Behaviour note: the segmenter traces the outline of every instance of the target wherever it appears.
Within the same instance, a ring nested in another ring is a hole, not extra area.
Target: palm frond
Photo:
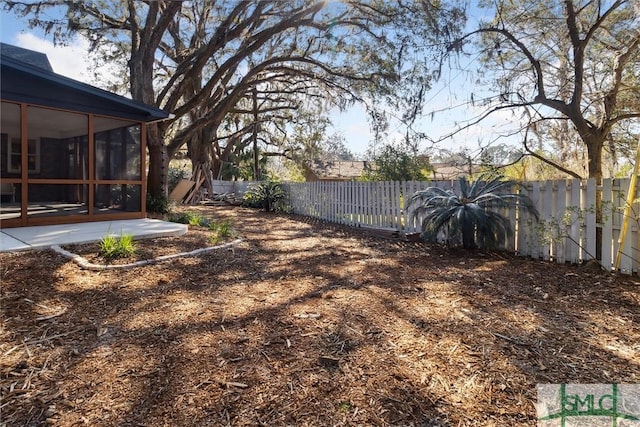
[[[460,190],[458,194],[451,190],[447,190],[434,186],[417,192],[412,195],[409,202],[413,219],[421,222],[422,236],[426,241],[435,242],[439,235],[445,235],[447,242],[461,237],[465,248],[479,247],[494,248],[504,245],[513,232],[510,220],[497,211],[515,207],[533,215],[537,221],[538,213],[530,199],[525,195],[514,191],[518,186],[517,182],[506,180],[494,173],[485,173],[470,184],[465,178],[460,178]]]

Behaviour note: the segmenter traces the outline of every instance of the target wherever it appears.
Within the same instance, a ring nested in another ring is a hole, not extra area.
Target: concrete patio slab
[[[26,243],[14,238],[7,234],[6,234],[0,230],[0,252],[7,251],[17,251],[22,250],[29,249],[32,247]]]
[[[107,221],[57,225],[24,227],[0,229],[0,252],[45,248],[55,245],[60,245],[86,243],[99,241],[108,234],[116,236],[123,234],[133,235],[135,239],[183,235],[189,230],[187,225],[146,218],[147,219]]]

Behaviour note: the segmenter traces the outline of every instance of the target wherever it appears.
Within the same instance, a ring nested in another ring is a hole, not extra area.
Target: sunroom
[[[169,114],[154,107],[143,104],[56,74],[52,70],[45,55],[35,52],[3,44],[1,48],[0,117],[0,176],[1,180],[0,219],[2,228],[8,227],[141,218],[145,216],[146,179],[145,174],[146,126],[149,122],[166,119]]]

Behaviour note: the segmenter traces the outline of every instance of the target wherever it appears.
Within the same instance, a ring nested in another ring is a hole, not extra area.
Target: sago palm
[[[248,190],[245,194],[245,200],[250,200],[263,207],[266,212],[268,212],[275,209],[278,202],[282,201],[285,197],[285,194],[281,183],[267,179],[256,184],[251,184]]]
[[[443,233],[449,242],[461,239],[464,249],[485,248],[495,248],[504,245],[513,232],[509,219],[497,211],[512,207],[518,207],[521,211],[530,213],[537,219],[539,214],[530,199],[525,195],[511,192],[517,185],[514,181],[504,180],[502,176],[494,173],[486,173],[470,184],[465,177],[460,177],[460,193],[435,187],[430,187],[412,195],[409,206],[414,208],[413,218],[421,221],[422,236],[425,241],[435,242],[439,234]]]

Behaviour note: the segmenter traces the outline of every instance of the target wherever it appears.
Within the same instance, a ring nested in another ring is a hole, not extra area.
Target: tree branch
[[[532,150],[528,146],[528,127],[523,140],[523,145],[527,153],[531,156],[559,170],[564,173],[577,179],[584,179],[580,175],[549,159],[539,154]]]

